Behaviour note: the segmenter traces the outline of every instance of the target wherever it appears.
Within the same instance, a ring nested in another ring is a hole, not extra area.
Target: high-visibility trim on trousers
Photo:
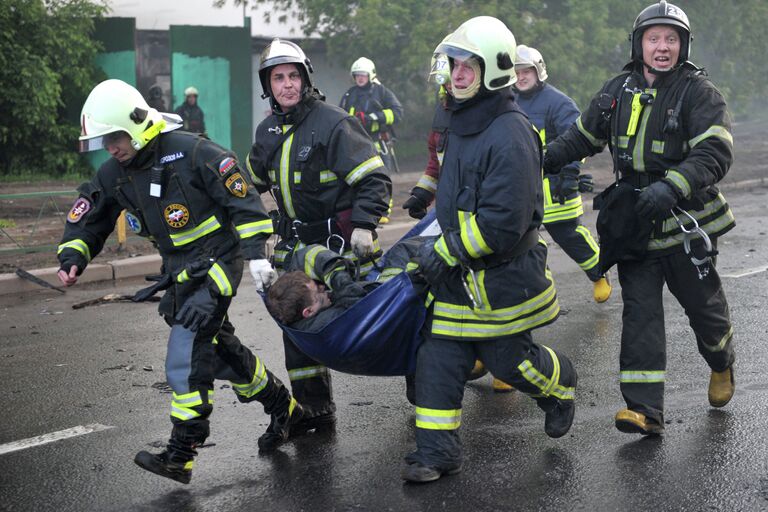
[[[237,394],[246,398],[250,398],[258,394],[265,388],[268,383],[268,378],[265,366],[257,356],[253,379],[248,384],[242,384],[232,383],[233,388]]]
[[[317,365],[319,366],[313,366],[289,370],[288,372],[289,378],[292,382],[294,381],[317,377],[323,377],[327,375],[328,371],[326,367]]]
[[[193,407],[203,405],[203,401],[199,391],[195,391],[190,393],[182,394],[173,393],[173,398],[171,404],[171,416],[183,421],[194,419],[201,416],[201,413],[194,410]],[[208,403],[213,404],[213,390],[208,391]]]
[[[431,430],[455,430],[459,428],[461,424],[461,419],[462,409],[457,409],[445,410],[416,407],[416,427]]]

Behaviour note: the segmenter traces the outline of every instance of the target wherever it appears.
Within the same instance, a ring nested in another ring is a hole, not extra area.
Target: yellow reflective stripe
[[[63,243],[58,246],[57,254],[59,254],[64,250],[69,248],[81,253],[85,258],[87,262],[90,262],[91,258],[89,246],[81,239],[76,239]]]
[[[142,143],[142,147],[161,133],[162,130],[166,128],[166,123],[163,119],[158,122],[154,123],[139,135],[139,139]]]
[[[665,146],[665,142],[664,141],[656,140],[652,140],[651,149],[652,152],[658,154],[663,154]]]
[[[213,280],[217,287],[221,296],[230,297],[233,293],[233,288],[223,268],[218,263],[214,263],[208,271],[208,276]]]
[[[441,258],[450,266],[456,266],[459,260],[451,255],[447,246],[444,236],[442,236],[434,243],[434,249]]]
[[[201,416],[201,412],[195,411],[192,407],[203,405],[203,401],[199,391],[195,391],[187,394],[179,394],[173,393],[173,398],[171,404],[171,416],[184,421],[190,420]]]
[[[717,137],[724,140],[732,145],[733,145],[733,138],[731,133],[725,127],[718,125],[712,125],[704,132],[688,141],[690,147],[692,148],[705,139],[709,137]]]
[[[251,381],[245,384],[231,383],[234,390],[237,394],[246,398],[250,398],[261,392],[266,386],[269,380],[266,371],[266,369],[260,358],[256,357],[254,375]]]
[[[584,126],[582,122],[582,117],[580,116],[576,122],[577,128],[579,131],[588,141],[593,146],[597,148],[604,148],[607,143],[607,140],[600,139],[589,132]]]
[[[383,109],[382,111],[385,117],[385,122],[387,125],[391,125],[395,122],[395,117],[392,109]]]
[[[729,209],[709,223],[699,226],[709,235],[716,233],[736,222],[732,211]],[[656,250],[668,248],[683,243],[685,233],[678,233],[678,234],[660,239],[650,239],[648,246],[648,250]],[[694,214],[689,211],[688,213]]]
[[[467,221],[462,224],[460,228],[460,235],[464,248],[472,258],[479,258],[493,253],[493,251],[487,244],[483,237],[478,225],[476,214],[472,214]]]
[[[247,156],[245,161],[246,163],[246,167],[254,183],[254,184],[259,185],[267,185],[266,184],[261,178],[256,175],[252,168],[250,161],[250,151]]]
[[[416,187],[422,188],[429,191],[433,193],[436,191],[437,185],[437,179],[431,176],[424,174],[419,180],[416,185]]]
[[[355,109],[354,107],[350,107],[349,112],[350,115],[354,115],[355,113]]]
[[[269,170],[268,169],[268,174],[269,180],[273,183],[277,182],[276,177],[276,171],[273,169]]]
[[[280,181],[279,179],[280,190],[286,212],[290,218],[296,218],[296,213],[293,206],[291,193],[290,172],[290,152],[294,136],[293,132],[283,144],[280,162]],[[284,133],[289,125],[284,125],[283,129]]]
[[[213,215],[194,228],[183,232],[176,233],[172,233],[169,235],[172,242],[175,247],[183,246],[196,240],[220,228],[221,226],[215,215]]]
[[[363,177],[380,168],[384,168],[384,164],[380,156],[376,155],[363,162],[356,167],[346,176],[345,180],[348,185],[352,186],[362,179]]]
[[[537,132],[541,141],[543,149],[544,148],[546,148],[546,129],[544,128],[540,130],[537,129]],[[535,125],[533,129],[536,129]]]
[[[266,220],[257,221],[234,226],[241,239],[246,239],[259,234],[273,234],[273,224],[271,219],[264,219]]]
[[[692,191],[691,187],[688,181],[684,175],[679,172],[675,170],[669,170],[666,175],[666,179],[672,183],[678,188],[685,198],[690,198]]]
[[[621,149],[625,149],[628,147],[629,143],[630,137],[622,135],[618,137],[618,142],[617,146]]]
[[[315,280],[320,280],[319,276],[315,273],[315,264],[316,258],[325,248],[319,245],[311,247],[305,254],[304,263],[304,273],[311,278]]]
[[[289,377],[290,381],[294,381],[306,379],[310,378],[321,377],[327,375],[328,371],[326,367],[322,366],[310,366],[310,367],[288,370]]]
[[[324,170],[320,172],[320,182],[323,183],[329,183],[338,180],[338,178],[336,174],[329,170]]]
[[[179,283],[183,283],[190,280],[191,279],[189,276],[188,272],[185,268],[181,273],[180,272],[175,280]]]
[[[475,277],[477,282],[477,288],[481,294],[480,301],[484,307],[481,309],[492,310],[485,285],[486,270],[481,270],[474,273],[474,278],[472,272],[467,273],[467,278],[470,289],[474,294],[475,286]]]
[[[416,427],[419,428],[433,430],[455,430],[459,428],[461,424],[461,419],[462,409],[449,410],[431,409],[416,407],[415,415],[416,417]]]
[[[564,204],[552,201],[551,194],[549,194],[549,186],[545,190],[546,200],[544,206],[544,215],[543,224],[576,218],[584,214],[582,197],[578,195],[572,199],[566,200]]]
[[[732,339],[733,331],[732,325],[728,331],[721,339],[717,345],[713,346],[707,345],[708,344],[703,344],[706,350],[710,352],[719,352],[725,349],[728,342]]]
[[[665,382],[665,371],[653,371],[629,370],[629,371],[620,371],[620,382],[625,383],[661,383]]]
[[[581,269],[585,271],[592,269],[599,261],[599,246],[586,226],[580,225],[576,227],[575,231],[582,236],[590,248],[593,252],[593,256],[582,262],[577,262]]]
[[[636,138],[633,150],[633,167],[636,172],[645,172],[644,152],[645,148],[646,130],[648,120],[652,111],[652,104],[648,104],[643,110],[640,125],[640,132]],[[655,90],[645,90],[651,92],[655,96]]]

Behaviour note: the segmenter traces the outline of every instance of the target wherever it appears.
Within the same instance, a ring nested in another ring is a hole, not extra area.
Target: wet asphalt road
[[[338,421],[335,433],[315,434],[296,439],[271,456],[258,455],[256,441],[269,421],[258,404],[239,405],[225,382],[218,382],[208,448],[201,448],[191,485],[186,486],[143,472],[131,462],[136,451],[163,445],[169,434],[169,396],[163,387],[163,362],[167,330],[152,305],[112,304],[72,311],[70,304],[114,292],[130,293],[144,284],[138,280],[73,288],[65,296],[46,291],[26,296],[0,298],[0,387],[4,399],[0,431],[0,510],[28,511],[137,510],[241,511],[246,510],[717,510],[768,510],[767,384],[766,367],[768,272],[743,273],[768,267],[768,189],[728,192],[739,226],[721,241],[719,268],[730,303],[735,329],[737,395],[727,407],[715,411],[707,404],[708,369],[696,351],[695,340],[679,305],[667,294],[668,366],[666,396],[666,436],[646,439],[616,431],[611,418],[623,404],[617,383],[621,305],[618,283],[608,304],[593,304],[589,281],[558,247],[550,244],[551,262],[564,314],[556,323],[534,333],[535,340],[556,347],[572,358],[580,374],[576,418],[570,434],[557,441],[543,433],[543,413],[521,393],[493,394],[489,376],[467,386],[461,431],[466,455],[463,473],[426,485],[406,485],[398,478],[403,456],[414,448],[413,408],[405,400],[402,378],[371,378],[334,373]],[[241,338],[284,381],[280,336],[250,284],[244,283],[230,313]],[[92,423],[112,428],[4,454],[5,444]]]

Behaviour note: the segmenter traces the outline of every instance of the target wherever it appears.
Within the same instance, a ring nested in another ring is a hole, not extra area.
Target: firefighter
[[[598,245],[587,227],[582,225],[583,206],[580,192],[589,192],[593,190],[592,177],[587,174],[580,175],[581,161],[574,161],[565,165],[557,175],[548,174],[544,176],[544,214],[543,225],[556,243],[576,262],[593,283],[593,298],[598,304],[609,300],[612,290],[607,276],[600,271]],[[518,45],[515,66],[517,81],[514,87],[517,92],[517,103],[538,130],[544,147],[571,126],[579,116],[579,111],[574,101],[552,85],[545,82],[548,77],[545,61],[537,49],[523,45]]]
[[[604,204],[598,217],[602,268],[616,261],[624,305],[620,357],[620,388],[627,406],[615,415],[615,425],[620,431],[648,435],[664,432],[664,385],[666,374],[666,343],[662,294],[664,282],[684,309],[696,338],[698,349],[711,370],[708,396],[711,407],[724,407],[734,394],[732,328],[727,301],[713,260],[717,239],[736,225],[733,214],[716,184],[724,177],[734,159],[730,119],[723,96],[701,70],[689,61],[692,33],[687,15],[678,6],[662,1],[644,8],[635,20],[631,35],[631,60],[620,75],[606,82],[574,126],[549,146],[545,161],[545,172],[556,172],[569,162],[599,153],[608,144],[619,182],[602,193]]]
[[[193,85],[185,89],[184,93],[185,97],[185,101],[176,109],[175,113],[181,117],[183,122],[183,129],[192,133],[202,134],[206,133],[204,114],[198,103],[199,92]]]
[[[545,412],[545,433],[555,438],[565,435],[571,427],[575,411],[574,398],[577,375],[569,359],[550,348],[532,342],[531,329],[554,322],[559,312],[554,283],[546,266],[547,248],[537,233],[543,217],[540,139],[515,102],[510,87],[514,82],[515,38],[506,26],[496,18],[483,16],[467,20],[434,50],[449,57],[453,95],[447,100],[451,115],[436,200],[436,214],[443,233],[434,243],[423,244],[420,254],[421,271],[431,286],[432,300],[425,328],[425,339],[417,355],[416,384],[416,451],[407,456],[401,478],[413,482],[429,482],[460,471],[463,457],[459,434],[463,390],[476,359],[480,359],[494,375],[533,397]]]
[[[313,69],[310,61],[297,44],[276,38],[262,51],[259,75],[265,98],[269,98],[272,112],[257,128],[255,140],[248,158],[248,165],[258,192],[272,192],[278,207],[277,233],[281,238],[275,249],[275,265],[282,268],[290,262],[292,251],[303,246],[318,243],[352,260],[357,260],[363,275],[373,267],[373,261],[381,255],[375,229],[390,200],[392,185],[381,157],[358,121],[342,110],[325,102],[311,80]],[[305,420],[294,431],[331,427],[335,421],[335,405],[332,399],[331,378],[328,369],[300,352],[290,339],[284,335],[286,364],[295,398],[305,407]]]
[[[171,406],[172,433],[166,449],[157,455],[141,450],[134,460],[141,468],[182,483],[189,483],[196,450],[209,436],[209,417],[212,411],[214,378],[229,379],[240,402],[260,401],[272,419],[266,433],[257,440],[261,450],[271,450],[287,439],[290,423],[299,420],[302,411],[283,384],[235,336],[226,313],[242,277],[243,258],[250,260],[249,268],[259,290],[274,280],[274,272],[265,256],[265,241],[272,232],[272,224],[247,173],[243,171],[233,153],[197,135],[176,131],[181,122],[176,115],[162,115],[150,107],[135,88],[114,78],[100,83],[90,93],[81,112],[80,151],[105,149],[113,156],[102,165],[92,180],[79,186],[79,197],[68,214],[63,238],[58,248],[59,278],[66,286],[74,285],[92,258],[98,255],[123,209],[132,232],[151,239],[162,256],[163,275],[158,283],[137,293],[136,302],[167,288],[158,309],[171,328],[166,359],[166,378],[173,391]]]
[[[374,62],[366,57],[360,57],[351,66],[350,73],[355,84],[341,98],[340,107],[359,120],[374,143],[387,168],[390,172],[400,172],[394,150],[394,125],[402,121],[403,113],[403,108],[396,95],[379,81]],[[383,224],[388,223],[392,204],[390,203],[387,213],[379,222]]]

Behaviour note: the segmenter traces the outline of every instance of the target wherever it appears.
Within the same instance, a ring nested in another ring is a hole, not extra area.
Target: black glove
[[[144,279],[148,281],[156,281],[156,283],[147,287],[141,289],[135,293],[131,299],[134,302],[141,302],[145,301],[156,294],[158,292],[168,289],[173,283],[173,277],[169,274],[164,274],[159,276],[148,276]]]
[[[206,286],[201,286],[186,300],[180,309],[175,318],[186,328],[193,331],[197,331],[204,327],[212,319],[217,305],[217,301],[211,294]]]
[[[578,191],[583,193],[584,192],[594,192],[594,184],[592,175],[588,174],[581,174],[578,179]]]
[[[657,181],[642,190],[639,195],[635,207],[635,211],[639,216],[647,218],[662,218],[669,215],[670,210],[678,203],[680,196],[677,190],[671,185],[664,181]]]
[[[401,207],[408,210],[409,216],[416,219],[421,219],[426,216],[427,210],[433,196],[433,194],[422,188],[416,187],[411,191],[411,195]]]
[[[558,182],[553,195],[553,200],[558,201],[561,205],[565,203],[568,197],[578,192],[579,188],[579,183],[578,176],[571,173],[563,173],[555,178]]]
[[[432,285],[438,283],[444,279],[452,268],[442,259],[434,249],[436,239],[427,241],[420,247],[418,256],[420,267],[420,271],[425,280]]]
[[[559,166],[554,162],[554,158],[551,156],[550,152],[545,152],[543,160],[543,172],[546,174],[551,174],[555,175],[560,173],[561,169],[561,166]]]

